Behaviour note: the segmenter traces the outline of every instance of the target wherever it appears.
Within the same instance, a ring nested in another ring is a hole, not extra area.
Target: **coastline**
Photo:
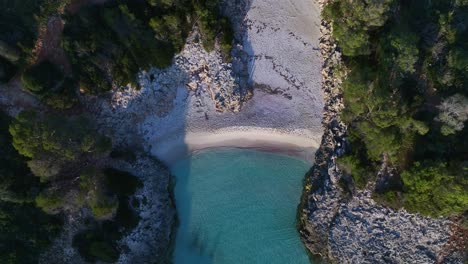
[[[151,153],[168,165],[172,164],[178,160],[189,156],[199,151],[216,148],[245,148],[259,151],[284,154],[302,159],[312,164],[314,157],[315,151],[319,146],[319,142],[314,138],[306,135],[306,131],[285,132],[278,129],[270,129],[255,127],[230,127],[209,132],[199,132],[182,134],[171,139],[166,139],[158,140],[151,149]]]
[[[174,57],[172,66],[162,69],[153,68],[139,72],[138,79],[140,89],[128,86],[119,88],[102,97],[86,97],[87,107],[94,116],[99,128],[103,133],[112,135],[114,145],[122,149],[137,149],[158,159],[167,165],[190,154],[213,148],[244,148],[293,156],[312,164],[323,134],[322,113],[324,105],[321,80],[322,60],[319,47],[320,21],[317,3],[309,0],[277,1],[240,0],[224,2],[224,10],[234,27],[236,41],[233,46],[232,61],[226,62],[219,50],[207,52],[197,40],[199,32],[196,27],[187,40],[183,50]],[[122,245],[131,245],[131,252],[156,252],[164,256],[173,245],[173,239],[155,248],[151,243],[159,238],[166,239],[175,233],[177,217],[174,213],[175,208],[169,202],[159,210],[145,209],[141,212],[147,219],[142,224],[150,226],[155,232],[134,231],[138,238],[132,235],[122,240]],[[153,182],[163,195],[147,189],[148,200],[159,200],[173,193],[166,183],[172,180],[166,169],[161,170],[146,159],[135,165],[145,173],[145,179],[153,179],[155,175],[164,179],[159,183]],[[148,221],[153,210],[163,216],[157,221]],[[173,225],[160,225],[167,221]],[[124,263],[128,258],[122,258],[120,263]]]

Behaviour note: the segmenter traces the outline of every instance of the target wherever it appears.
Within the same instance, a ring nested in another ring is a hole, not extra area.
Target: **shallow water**
[[[219,149],[203,151],[173,165],[172,171],[176,178],[175,196],[180,223],[177,234],[174,260],[176,264],[210,263],[223,264],[262,263],[277,264],[294,263],[310,263],[307,254],[296,230],[296,211],[302,189],[302,179],[311,165],[304,161],[293,157],[249,150],[233,149]]]

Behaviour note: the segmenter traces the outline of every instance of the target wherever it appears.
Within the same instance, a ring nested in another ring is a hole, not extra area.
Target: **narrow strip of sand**
[[[203,132],[189,133],[169,138],[160,139],[153,143],[152,153],[168,165],[172,164],[178,160],[185,158],[199,151],[214,148],[246,148],[269,152],[279,153],[300,158],[308,162],[312,163],[315,151],[320,143],[304,134],[298,133],[288,133],[275,129],[269,129],[252,127],[246,128],[233,127],[209,132]]]

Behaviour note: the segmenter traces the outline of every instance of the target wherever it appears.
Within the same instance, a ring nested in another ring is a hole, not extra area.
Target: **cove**
[[[204,150],[174,164],[171,170],[176,179],[175,193],[176,205],[180,223],[177,231],[174,258],[174,264],[212,264],[267,263],[273,264],[298,263],[311,263],[296,229],[296,212],[302,189],[302,179],[312,165],[302,160],[289,156],[243,149],[229,149]]]

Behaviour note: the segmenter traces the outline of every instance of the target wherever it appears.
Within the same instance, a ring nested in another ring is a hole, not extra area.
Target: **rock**
[[[140,217],[138,225],[127,235],[119,241],[120,246],[125,249],[121,254],[117,263],[152,263],[156,258],[161,263],[171,263],[172,256],[170,248],[173,246],[175,233],[176,215],[174,203],[168,190],[171,184],[171,176],[169,170],[162,164],[146,154],[140,154],[134,163],[128,163],[120,161],[113,164],[113,167],[130,172],[144,182],[144,186],[135,193],[132,197],[132,201],[138,201],[139,206],[135,208]]]

